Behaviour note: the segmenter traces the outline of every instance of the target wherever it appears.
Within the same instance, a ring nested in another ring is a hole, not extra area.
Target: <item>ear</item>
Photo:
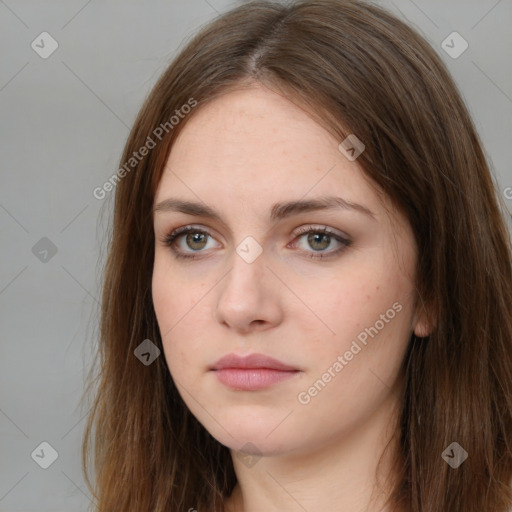
[[[419,338],[424,338],[429,336],[432,332],[434,328],[434,323],[428,317],[427,311],[421,305],[417,308],[421,310],[415,313],[412,326],[413,333]]]
[[[424,338],[429,336],[431,332],[430,326],[425,323],[420,321],[415,324],[414,329],[414,334],[419,338]]]

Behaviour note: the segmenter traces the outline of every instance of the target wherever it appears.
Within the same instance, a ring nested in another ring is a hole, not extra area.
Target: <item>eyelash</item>
[[[309,257],[312,259],[317,259],[330,258],[339,254],[352,245],[352,241],[351,240],[344,238],[335,233],[325,226],[320,228],[310,225],[299,229],[294,235],[299,238],[307,234],[313,233],[318,234],[318,233],[325,234],[333,238],[337,241],[342,244],[342,247],[327,253],[315,252],[311,253]],[[183,259],[196,259],[201,256],[198,255],[201,251],[196,251],[198,254],[184,253],[174,248],[175,241],[182,235],[190,233],[203,234],[212,237],[209,233],[201,229],[195,228],[192,226],[186,226],[184,227],[178,228],[166,235],[162,241],[165,245],[170,247],[176,258]]]

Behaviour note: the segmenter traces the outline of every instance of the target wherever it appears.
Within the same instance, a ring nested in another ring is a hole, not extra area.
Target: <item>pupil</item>
[[[328,240],[330,236],[322,233],[317,233],[315,234],[310,234],[308,238],[308,242],[314,244],[319,243],[319,237],[321,240],[323,237],[325,243],[326,240],[328,242],[321,245],[323,246],[317,248],[316,250],[318,250],[325,249],[329,244]]]
[[[197,248],[195,249],[204,247],[204,240],[200,239],[204,239],[205,235],[200,233],[196,233],[194,234],[189,234],[187,238],[187,243],[190,242],[193,244],[197,243],[201,244],[201,241],[203,241],[203,245],[199,247],[194,247]]]

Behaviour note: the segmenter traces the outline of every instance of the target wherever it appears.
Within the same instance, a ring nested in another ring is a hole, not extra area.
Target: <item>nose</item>
[[[268,262],[264,252],[255,260],[250,263],[246,261],[235,252],[232,261],[232,267],[217,288],[217,301],[215,315],[217,321],[227,327],[244,334],[254,331],[260,332],[279,325],[283,317],[283,309],[279,292],[280,282],[267,267]]]

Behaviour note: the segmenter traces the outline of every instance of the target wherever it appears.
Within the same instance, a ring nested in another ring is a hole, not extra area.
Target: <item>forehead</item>
[[[162,200],[170,191],[178,191],[196,199],[205,195],[220,200],[243,200],[248,204],[275,202],[319,195],[334,194],[359,203],[364,201],[373,212],[378,207],[379,201],[374,189],[355,162],[349,161],[338,149],[339,142],[305,111],[284,97],[262,86],[248,88],[229,92],[200,107],[186,124],[173,144],[154,202]]]
[[[250,163],[252,168],[268,169],[269,160],[278,159],[280,163],[286,158],[292,165],[305,157],[308,161],[319,160],[322,164],[328,156],[324,153],[332,151],[332,141],[328,141],[328,134],[304,112],[292,103],[274,92],[261,88],[234,91],[215,99],[197,112],[180,134],[171,152],[171,160],[181,159],[207,160],[214,164],[221,161],[224,167],[230,163],[225,160],[233,160],[233,165],[245,162]],[[187,152],[192,144],[196,148],[201,147],[204,151],[191,153]]]

